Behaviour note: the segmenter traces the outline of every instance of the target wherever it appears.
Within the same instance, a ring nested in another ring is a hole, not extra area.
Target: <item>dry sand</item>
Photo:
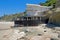
[[[20,27],[10,28],[6,29],[6,28],[5,29],[1,29],[1,28],[7,27],[12,27],[10,25],[6,24],[7,25],[3,24],[5,25],[1,24],[3,25],[0,24],[0,28],[1,27],[0,29],[0,40],[11,40],[11,38],[14,38],[12,36],[14,32],[14,30],[19,30],[21,32],[25,32],[26,34],[26,36],[22,39],[22,38],[17,40],[23,40],[23,39],[26,40],[42,40],[40,39],[45,40],[43,39],[50,40],[51,38],[58,39],[59,39],[58,36],[58,32],[59,30],[59,34],[60,33],[59,29],[57,32],[57,30],[55,30],[51,28],[46,27],[45,24],[41,24],[40,26],[30,27]],[[59,26],[59,28],[60,28],[60,27]],[[19,33],[19,32],[18,31],[18,33]],[[17,38],[17,37],[16,36],[16,38]]]

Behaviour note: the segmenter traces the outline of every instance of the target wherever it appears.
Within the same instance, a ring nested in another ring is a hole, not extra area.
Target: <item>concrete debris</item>
[[[14,31],[13,35],[9,38],[12,40],[16,40],[21,38],[25,36],[26,35],[25,32],[19,32],[19,30],[14,30]]]
[[[30,39],[31,40],[50,40],[50,38],[46,38],[42,36],[35,36]]]
[[[51,28],[49,28],[45,26],[47,24],[42,24],[42,25],[34,27],[17,27],[10,29],[6,30],[8,29],[4,30],[0,30],[0,40],[45,40],[58,39],[59,40],[60,38],[60,34],[59,36],[60,32],[59,28],[60,28],[59,26],[57,29],[56,26],[54,30]],[[52,26],[51,25],[51,27],[52,27]]]
[[[0,22],[0,30],[6,29],[10,29],[12,25],[13,26],[14,26],[14,22]]]

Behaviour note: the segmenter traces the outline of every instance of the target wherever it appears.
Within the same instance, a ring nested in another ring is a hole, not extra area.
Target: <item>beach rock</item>
[[[31,40],[50,40],[50,38],[46,38],[42,36],[35,36],[30,39]]]

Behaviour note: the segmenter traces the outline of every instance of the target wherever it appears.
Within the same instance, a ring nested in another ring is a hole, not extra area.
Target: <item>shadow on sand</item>
[[[45,25],[46,27],[51,28],[60,27],[60,26],[59,26],[52,24],[49,24]]]

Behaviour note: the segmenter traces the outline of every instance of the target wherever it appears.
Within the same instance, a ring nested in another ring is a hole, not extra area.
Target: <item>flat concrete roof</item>
[[[36,4],[25,4],[28,6],[34,6],[41,7],[52,8],[52,6],[43,6]]]

